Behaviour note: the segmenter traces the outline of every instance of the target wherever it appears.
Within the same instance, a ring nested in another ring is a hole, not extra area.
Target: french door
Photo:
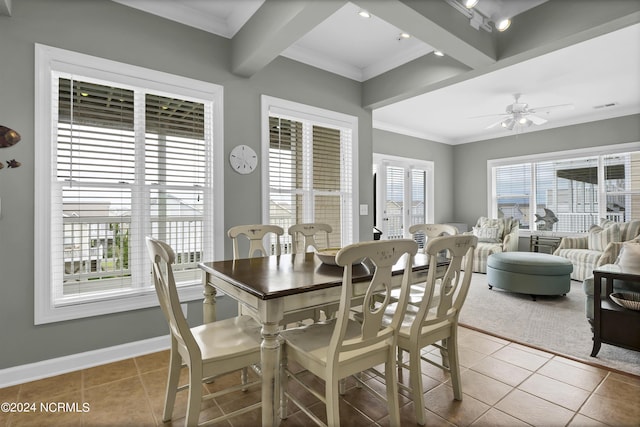
[[[382,239],[397,239],[410,237],[409,228],[413,224],[433,222],[433,162],[418,162],[412,159],[406,159],[379,155],[374,155],[374,169],[376,188],[376,207],[375,224],[382,232]]]

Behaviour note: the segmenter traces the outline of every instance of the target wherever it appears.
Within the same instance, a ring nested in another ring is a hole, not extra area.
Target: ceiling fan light
[[[363,18],[370,18],[371,16],[369,12],[365,10],[360,10],[358,13],[359,16]]]
[[[520,125],[525,125],[529,124],[529,120],[525,117],[521,117],[518,121]]]
[[[465,0],[464,2],[464,6],[469,9],[470,9],[476,6],[479,0]]]
[[[496,23],[496,29],[501,32],[505,31],[506,30],[510,27],[511,23],[511,20],[507,18],[501,20]]]
[[[435,50],[433,51],[434,55],[441,57],[445,56],[444,55],[444,53],[438,50]]]

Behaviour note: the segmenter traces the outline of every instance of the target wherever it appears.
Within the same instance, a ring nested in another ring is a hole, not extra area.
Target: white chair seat
[[[305,354],[311,361],[319,366],[324,366],[327,362],[328,348],[330,340],[335,328],[335,319],[325,323],[316,323],[305,327],[292,329],[281,332],[282,338],[286,340],[287,346],[287,353],[289,358],[293,358],[292,354],[295,352]],[[366,348],[366,352],[355,350],[342,352],[339,357],[340,364],[366,359],[368,353],[377,353],[376,350],[381,349],[391,344],[388,342],[381,342]],[[348,345],[351,340],[357,339],[361,334],[361,325],[357,322],[349,320],[347,326],[344,339],[344,345]],[[385,358],[383,357],[380,363],[383,363]],[[360,372],[357,369],[351,373]]]
[[[220,360],[231,359],[231,360],[255,353],[256,345],[261,345],[261,326],[251,316],[239,316],[201,325],[191,328],[191,331],[202,352],[202,359],[208,359],[214,357]],[[247,366],[242,364],[237,369]]]

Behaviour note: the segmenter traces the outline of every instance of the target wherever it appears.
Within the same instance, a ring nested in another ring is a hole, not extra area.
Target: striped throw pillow
[[[604,251],[607,246],[610,242],[620,242],[620,228],[617,224],[613,224],[604,229],[598,226],[594,226],[590,228],[588,236],[588,249],[596,251]]]

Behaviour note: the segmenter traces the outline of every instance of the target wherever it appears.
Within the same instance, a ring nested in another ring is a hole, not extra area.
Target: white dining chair
[[[292,253],[302,253],[306,252],[310,249],[317,251],[321,249],[325,249],[330,247],[330,235],[333,231],[331,226],[329,224],[319,223],[301,223],[289,226],[288,233],[291,237],[292,243]],[[317,241],[322,240],[322,245]]]
[[[422,384],[421,359],[450,373],[455,399],[462,400],[462,388],[458,355],[457,331],[459,314],[468,293],[472,274],[473,253],[477,244],[477,237],[470,235],[456,235],[431,238],[427,244],[425,252],[429,257],[429,265],[436,265],[438,254],[446,250],[450,255],[450,262],[442,279],[436,278],[435,269],[429,269],[420,306],[404,304],[405,314],[401,325],[397,331],[397,348],[409,353],[409,364],[405,363],[402,358],[398,358],[398,368],[409,370],[409,389],[413,398],[417,424],[425,425],[425,409]],[[422,355],[421,350],[430,345],[440,349],[442,364]],[[387,307],[383,324],[393,324],[398,309],[402,308],[402,302]],[[434,295],[438,295],[438,302],[433,304]],[[466,266],[461,265],[466,254]]]
[[[401,288],[407,291],[410,279],[413,259],[418,247],[415,241],[408,239],[398,239],[357,243],[341,249],[336,256],[336,263],[344,268],[340,302],[336,318],[326,322],[316,323],[305,327],[288,330],[280,333],[283,341],[281,369],[281,415],[287,418],[287,400],[299,407],[319,425],[340,426],[339,406],[340,380],[380,364],[385,364],[386,397],[389,414],[389,423],[393,426],[399,426],[398,388],[395,364],[395,350],[396,331],[402,319],[403,310],[398,310],[398,315],[386,326],[382,325],[383,316],[390,301],[392,266],[404,256],[404,271]],[[301,401],[288,390],[288,379],[294,380],[326,404],[326,424],[304,407]],[[369,282],[353,283],[352,268],[363,268],[353,265],[366,258],[374,267],[374,274]],[[365,288],[362,313],[363,323],[358,323],[349,317],[354,295],[354,286]],[[302,381],[306,370],[325,381],[325,392],[323,396]],[[294,373],[287,368],[289,362],[294,362],[305,370],[301,372]],[[382,299],[376,298],[381,292],[387,295]],[[363,387],[369,389],[368,384],[362,383]]]
[[[185,425],[190,427],[198,425],[202,400],[209,399],[237,390],[244,390],[256,384],[260,384],[260,380],[249,383],[243,380],[239,385],[203,396],[203,381],[209,382],[218,376],[260,363],[261,327],[255,320],[248,316],[241,316],[204,324],[191,328],[186,321],[178,297],[172,266],[175,261],[175,253],[167,243],[147,236],[146,241],[148,252],[152,262],[152,276],[162,312],[168,321],[171,340],[169,369],[162,420],[167,423],[172,417],[177,392],[188,388],[188,399]],[[251,411],[262,406],[260,402],[208,421],[208,423],[220,422],[232,417]],[[184,386],[178,387],[181,369],[184,364],[188,369],[188,383]]]
[[[413,239],[419,244],[419,251],[424,251],[429,240],[438,237],[458,234],[458,230],[455,226],[448,224],[413,224],[409,229]],[[408,298],[408,304],[415,305],[419,305],[422,301],[422,297],[424,293],[424,286],[425,282],[424,277],[414,275],[414,282],[411,287]],[[399,290],[394,290],[391,297],[397,300],[399,297]],[[445,258],[449,255],[445,252],[439,254]],[[437,293],[432,303],[437,303]]]
[[[245,258],[250,258],[258,256],[263,257],[271,255],[281,255],[281,245],[280,238],[284,233],[284,229],[278,225],[260,224],[252,224],[250,225],[240,225],[229,228],[227,232],[228,236],[232,241],[233,249],[233,258],[237,259],[241,258],[240,249],[241,244],[240,241],[243,235],[249,242],[249,248]],[[265,236],[273,234],[275,241],[273,250],[267,250],[264,245]]]

